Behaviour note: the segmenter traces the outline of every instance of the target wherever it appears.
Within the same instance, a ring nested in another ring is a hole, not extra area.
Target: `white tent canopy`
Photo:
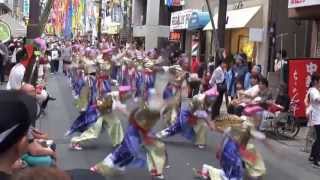
[[[11,36],[16,37],[22,37],[26,36],[27,29],[26,26],[21,23],[23,22],[20,22],[8,14],[5,14],[0,16],[0,20],[1,20],[9,25],[11,32]]]
[[[253,7],[235,10],[227,11],[227,19],[228,21],[226,25],[226,29],[232,29],[248,27],[253,28],[260,28],[262,25],[262,19],[261,6],[255,6],[257,7]],[[205,26],[204,31],[213,30],[212,23],[210,22]],[[214,17],[214,23],[217,29],[218,21],[218,12]]]

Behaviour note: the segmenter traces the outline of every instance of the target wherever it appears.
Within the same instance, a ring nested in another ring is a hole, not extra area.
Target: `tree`
[[[50,14],[53,3],[53,0],[30,0],[29,17],[29,23],[27,29],[27,38],[29,39],[33,39],[39,37],[40,37],[44,30],[46,24],[48,20],[48,18]],[[43,7],[43,11],[42,9]]]
[[[32,40],[36,38],[41,36],[43,32],[52,8],[53,0],[30,0],[29,17],[29,23],[27,27],[27,36],[28,42],[32,42]],[[26,69],[24,76],[24,82],[31,83],[31,84],[36,85],[37,75],[37,67],[36,58],[33,58],[29,63]],[[44,7],[43,11],[42,7]]]

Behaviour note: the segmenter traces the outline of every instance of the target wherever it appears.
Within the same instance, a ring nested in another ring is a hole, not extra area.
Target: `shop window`
[[[247,56],[249,61],[253,61],[252,60],[254,56],[254,43],[250,41],[249,42],[249,37],[247,36],[241,36],[243,35],[239,36],[238,47],[238,52],[241,53],[245,53]]]

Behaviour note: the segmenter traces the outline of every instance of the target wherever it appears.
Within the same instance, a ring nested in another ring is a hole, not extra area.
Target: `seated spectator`
[[[28,168],[16,173],[12,176],[11,180],[71,180],[71,178],[67,173],[56,168],[50,168],[39,167],[35,168]]]
[[[67,171],[63,171],[56,168],[41,167],[37,167],[35,168],[28,168],[14,174],[10,180],[90,180],[105,180],[105,179],[102,175],[98,174],[95,173],[88,170],[84,170],[78,169]]]
[[[228,108],[228,113],[233,114],[240,116],[241,116],[242,112],[244,108],[247,104],[252,102],[258,95],[260,90],[259,88],[259,84],[260,78],[259,76],[254,75],[251,77],[251,81],[252,87],[247,90],[243,91],[238,91],[237,94],[238,98],[233,100],[230,104]]]
[[[35,121],[37,109],[36,102],[34,98],[21,92],[13,91],[0,91],[0,142],[0,179],[5,180],[10,179],[10,177],[13,172],[13,166],[18,159],[28,150],[28,138],[27,136],[29,128],[32,122]]]
[[[35,165],[53,165],[56,158],[55,145],[52,141],[48,140],[48,135],[34,128],[31,128],[29,132],[30,137],[33,137],[29,140],[28,153],[23,156],[22,159],[26,161],[27,161],[28,165],[34,166]],[[38,100],[36,92],[36,90],[33,85],[29,84],[25,84],[21,87],[21,91],[29,95],[34,97]],[[35,126],[35,123],[31,125]],[[38,159],[34,158],[38,156]]]
[[[262,76],[261,74],[262,68],[261,70],[261,65],[256,65],[252,67],[251,72],[247,72],[245,76],[244,83],[244,89],[246,90],[250,88],[251,86],[251,81],[250,83],[251,79],[250,81],[252,75],[255,75]]]

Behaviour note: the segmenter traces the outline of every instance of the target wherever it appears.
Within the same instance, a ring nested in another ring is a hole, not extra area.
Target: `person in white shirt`
[[[317,168],[320,168],[320,163],[319,165],[320,157],[320,74],[317,73],[312,75],[312,82],[313,86],[309,90],[309,98],[311,110],[310,109],[309,120],[311,125],[313,126],[316,133],[316,139],[312,147],[311,153],[309,159],[311,161],[313,161],[313,166]]]
[[[17,90],[21,89],[22,84],[24,76],[26,69],[26,68],[23,64],[19,63],[12,68],[10,72],[8,81],[6,89],[9,90]]]
[[[224,95],[227,89],[226,83],[225,80],[225,73],[228,67],[227,63],[225,61],[221,61],[219,66],[215,69],[209,82],[209,83],[211,86],[212,87],[216,86],[219,93],[219,94],[215,102],[212,107],[212,111],[211,118],[213,119],[217,117],[220,113],[220,109],[222,104],[223,98]]]

